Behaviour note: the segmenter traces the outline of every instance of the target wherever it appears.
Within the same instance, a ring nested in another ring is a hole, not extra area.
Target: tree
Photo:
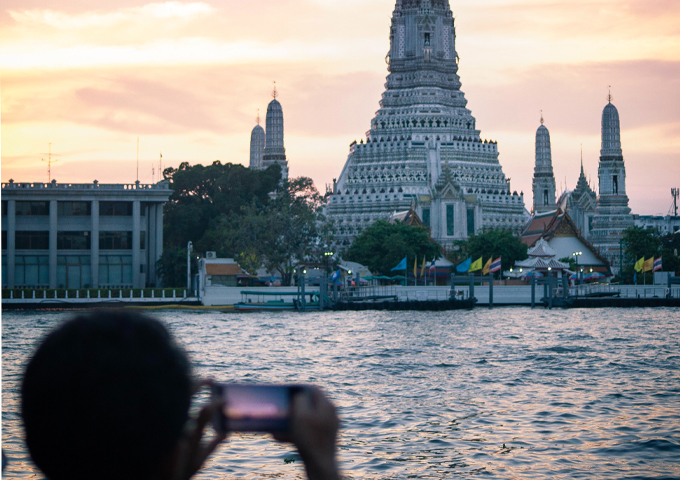
[[[354,241],[343,257],[347,260],[357,262],[368,267],[373,274],[392,275],[391,270],[405,257],[412,260],[423,258],[431,259],[441,255],[441,247],[438,243],[431,239],[426,228],[417,226],[412,226],[400,222],[392,223],[385,221],[377,221],[361,233]]]
[[[180,247],[170,248],[166,248],[157,264],[157,272],[162,278],[165,287],[186,287],[187,283],[187,249]]]
[[[625,230],[623,240],[625,246],[624,269],[624,275],[627,280],[632,282],[635,273],[634,268],[635,263],[641,258],[649,259],[650,257],[658,258],[661,248],[661,239],[657,229],[646,229],[636,226]]]
[[[265,268],[271,272],[279,272],[283,285],[291,285],[295,266],[309,260],[318,244],[320,223],[323,219],[320,214],[323,201],[311,179],[305,176],[286,181],[271,201],[264,205],[255,200],[238,211],[220,216],[215,227],[206,232],[205,242],[215,245],[217,251],[227,256],[260,258]]]
[[[576,271],[577,266],[577,262],[575,258],[573,256],[569,257],[564,257],[559,259],[560,262],[565,263],[569,265],[569,270],[574,271]]]
[[[489,258],[502,258],[502,270],[508,270],[518,261],[524,260],[528,258],[528,248],[520,239],[508,230],[500,229],[492,229],[479,234],[470,236],[466,241],[458,243],[459,249],[455,250],[449,252],[448,257],[453,263],[457,264],[468,258],[475,260],[481,257],[486,261]]]

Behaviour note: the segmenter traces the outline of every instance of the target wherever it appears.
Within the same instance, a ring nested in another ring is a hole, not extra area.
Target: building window
[[[49,231],[16,231],[16,239],[15,248],[18,250],[49,250]]]
[[[2,250],[6,250],[7,248],[7,231],[2,231],[2,240],[1,238],[2,246]]]
[[[423,211],[423,223],[426,227],[430,227],[430,208],[423,208],[422,213]]]
[[[58,216],[91,216],[91,202],[85,202],[81,201],[71,202],[72,201],[64,202],[61,201],[57,203],[57,212]]]
[[[99,212],[101,216],[132,216],[132,202],[100,202],[99,207]]]
[[[7,256],[3,254],[2,259],[2,266],[1,270],[2,280],[2,287],[6,288],[8,284],[7,265]]]
[[[140,231],[140,250],[145,250],[146,248],[146,231]]]
[[[8,211],[8,202],[5,200],[4,200],[0,203],[2,203],[2,216],[6,216]]]
[[[92,283],[91,259],[90,255],[74,256],[59,255],[57,258],[57,282],[58,288],[75,289],[86,288],[90,288]]]
[[[473,209],[468,209],[467,212],[467,230],[468,236],[470,236],[474,235],[476,231],[475,228],[475,210]]]
[[[46,216],[49,215],[49,202],[45,201],[16,201],[16,215]]]
[[[62,250],[91,250],[90,231],[85,231],[83,232],[57,232],[57,249]]]
[[[44,256],[30,255],[19,255],[15,257],[15,285],[22,287],[45,287],[49,286],[49,256],[45,255]]]
[[[588,230],[590,233],[593,229],[593,217],[591,216],[589,217],[588,218]]]
[[[613,179],[613,192],[614,194],[618,194],[619,192],[618,180],[618,176],[614,174]]]
[[[99,246],[100,250],[132,250],[132,232],[128,231],[126,232],[100,232],[99,239]]]
[[[430,46],[431,41],[430,38],[430,33],[424,33],[424,45],[426,46]]]
[[[113,286],[132,285],[132,256],[128,255],[116,256],[118,255],[108,255],[106,256],[100,256],[99,265],[99,284],[103,285]]]
[[[544,206],[548,206],[549,205],[548,194],[548,189],[544,190],[543,195]]]
[[[454,205],[446,205],[446,223],[447,235],[449,236],[453,236],[454,234]]]

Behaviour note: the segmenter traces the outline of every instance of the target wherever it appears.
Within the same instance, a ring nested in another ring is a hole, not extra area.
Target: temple
[[[618,111],[611,101],[610,94],[609,103],[605,106],[602,116],[602,140],[598,173],[599,181],[599,193],[596,210],[590,234],[592,243],[598,248],[600,252],[612,265],[618,267],[623,236],[625,230],[634,226],[634,220],[629,207],[629,201],[626,191],[626,176],[624,160],[622,152],[619,115]]]
[[[538,214],[556,210],[556,184],[553,170],[550,139],[550,135],[548,130],[544,125],[543,117],[541,114],[541,124],[536,133],[535,152],[535,165],[533,181],[533,212]]]
[[[377,220],[389,218],[393,213],[413,209],[430,230],[432,238],[446,246],[486,228],[502,228],[521,233],[528,217],[522,194],[512,191],[499,163],[497,142],[482,139],[464,95],[458,74],[458,58],[455,45],[455,24],[448,0],[398,0],[392,16],[386,90],[364,140],[351,142],[348,159],[330,194],[326,214],[335,221],[335,234],[339,244],[347,245],[364,229]]]
[[[275,163],[280,165],[282,169],[282,177],[284,180],[288,178],[288,165],[284,145],[284,126],[282,106],[277,99],[278,93],[275,86],[272,94],[273,99],[268,105],[266,117],[266,131],[259,125],[260,119],[258,113],[257,124],[251,133],[250,154],[250,168],[257,169],[265,169]]]

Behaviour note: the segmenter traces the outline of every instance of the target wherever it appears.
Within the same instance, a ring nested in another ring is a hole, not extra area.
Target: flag
[[[407,257],[404,257],[400,263],[395,267],[391,269],[391,271],[404,270],[408,269],[407,268]]]
[[[431,263],[429,268],[430,274],[431,274],[433,270],[437,270],[436,269],[435,265],[436,259],[433,258],[432,262]]]
[[[456,269],[458,273],[467,273],[469,270],[472,263],[472,261],[470,257],[469,259],[468,259],[457,266]]]
[[[654,261],[653,268],[652,272],[662,271],[662,257],[660,257]]]
[[[484,266],[482,270],[482,275],[487,275],[489,274],[489,270],[492,260],[492,258],[489,258],[489,259]]]
[[[495,273],[501,270],[502,266],[501,257],[499,257],[499,258],[493,261],[490,266],[489,271],[491,273]]]
[[[644,257],[639,260],[636,263],[634,267],[635,272],[641,272],[644,265]]]
[[[331,282],[332,282],[340,278],[341,274],[341,270],[339,268],[337,271],[332,274],[330,278]]]
[[[634,277],[633,281],[636,286],[637,284],[637,271],[634,272]]]
[[[479,259],[472,263],[470,267],[469,272],[473,272],[477,271],[482,270],[483,266],[482,256]]]
[[[414,277],[417,277],[417,255],[416,258],[414,260],[414,267],[413,269]]]
[[[424,256],[423,259],[420,275],[422,277],[425,273],[426,259]]]
[[[648,272],[653,270],[654,266],[654,257],[651,258],[644,261],[643,270],[642,268],[643,273]]]

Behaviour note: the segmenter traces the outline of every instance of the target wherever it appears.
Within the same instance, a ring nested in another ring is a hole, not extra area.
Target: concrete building
[[[16,183],[12,181],[2,184],[2,286],[9,288],[66,288],[70,289],[112,287],[140,288],[161,285],[156,270],[156,261],[161,257],[163,246],[163,204],[169,200],[172,191],[166,182],[150,185],[137,183],[129,184],[59,184],[54,180],[50,183]]]
[[[664,216],[642,215],[633,215],[635,226],[646,229],[655,229],[662,235],[680,232],[680,216],[676,216],[668,215]]]
[[[487,228],[505,228],[520,234],[529,216],[524,205],[523,195],[512,191],[498,159],[499,154],[496,142],[482,139],[464,95],[458,73],[455,24],[448,0],[398,0],[392,15],[386,89],[365,138],[351,143],[349,155],[342,171],[329,196],[326,213],[335,223],[335,234],[339,244],[349,245],[354,238],[375,221],[388,219],[393,213],[406,211],[413,207],[425,225],[430,228],[432,238],[445,246]]]

